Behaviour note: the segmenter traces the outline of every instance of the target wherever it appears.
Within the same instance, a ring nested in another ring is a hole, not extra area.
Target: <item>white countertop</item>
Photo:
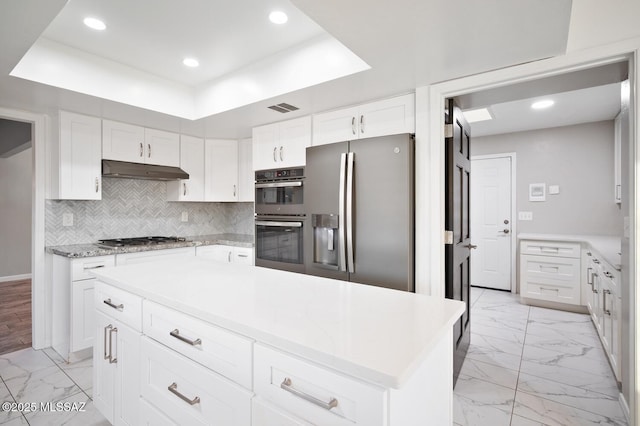
[[[621,268],[621,237],[593,235],[550,234],[519,233],[517,239],[524,240],[538,240],[561,241],[585,243],[589,245],[593,250],[597,252],[613,267],[619,271]]]
[[[219,263],[196,258],[105,268],[94,272],[99,280],[177,310],[335,369],[387,387],[400,388],[431,351],[432,346],[451,327],[465,310],[462,302],[370,286],[257,267]]]

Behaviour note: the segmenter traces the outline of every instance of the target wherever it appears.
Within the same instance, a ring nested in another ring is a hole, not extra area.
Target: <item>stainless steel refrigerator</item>
[[[309,147],[306,151],[306,171],[304,201],[307,224],[304,236],[305,269],[308,274],[407,291],[414,291],[414,136],[409,134],[403,134]]]

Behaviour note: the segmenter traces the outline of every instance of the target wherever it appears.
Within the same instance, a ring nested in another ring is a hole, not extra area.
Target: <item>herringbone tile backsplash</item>
[[[46,245],[58,245],[92,243],[100,239],[157,235],[166,236],[185,236],[230,233],[253,234],[253,203],[204,203],[166,202],[166,183],[161,181],[152,181],[131,179],[103,178],[102,201],[46,200]],[[64,213],[74,213],[74,226],[62,227],[62,217]],[[189,217],[188,222],[181,222],[181,214],[186,211]]]

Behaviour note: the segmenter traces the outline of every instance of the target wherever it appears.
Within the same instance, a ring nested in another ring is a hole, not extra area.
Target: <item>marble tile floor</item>
[[[92,400],[92,360],[90,359],[74,363],[65,363],[52,349],[38,350],[29,348],[10,353],[0,355],[0,414],[0,425],[5,426],[33,425],[106,426],[110,425],[94,406]],[[13,409],[7,410],[6,403],[13,404]],[[34,410],[29,409],[34,402]],[[48,406],[40,404],[53,403]]]
[[[471,344],[454,391],[454,424],[461,426],[517,426],[540,425],[558,426],[611,425],[628,425],[618,401],[618,388],[593,324],[587,315],[527,306],[519,303],[519,296],[501,291],[471,287]]]

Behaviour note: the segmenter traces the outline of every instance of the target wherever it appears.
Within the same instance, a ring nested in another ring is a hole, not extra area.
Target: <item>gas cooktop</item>
[[[186,239],[182,237],[149,236],[147,237],[121,238],[115,239],[109,239],[99,240],[98,244],[103,246],[112,247],[146,246],[153,245],[158,245],[186,241]]]

